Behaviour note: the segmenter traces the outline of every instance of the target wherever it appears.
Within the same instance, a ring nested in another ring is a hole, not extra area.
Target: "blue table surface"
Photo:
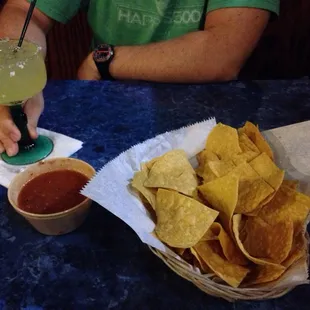
[[[27,222],[12,209],[7,200],[7,190],[0,187],[0,309],[129,309],[171,309],[214,309],[218,310],[235,309],[309,309],[310,286],[300,286],[282,298],[260,302],[241,302],[231,303],[206,295],[189,282],[181,278],[173,272],[147,248],[127,225],[100,206],[94,204],[86,222],[77,230],[70,234],[56,237],[44,236],[33,230]],[[60,132],[83,141],[85,146],[74,156],[88,162],[97,169],[129,147],[157,134],[215,116],[217,120],[235,126],[241,126],[247,119],[258,123],[261,129],[269,129],[310,119],[310,80],[297,80],[293,81],[260,81],[202,85],[171,85],[139,83],[59,81],[49,82],[45,90],[46,108],[40,122],[40,127]]]

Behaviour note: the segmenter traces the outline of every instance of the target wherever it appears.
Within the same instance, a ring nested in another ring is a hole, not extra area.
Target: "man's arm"
[[[110,66],[111,75],[117,79],[131,79],[161,82],[192,83],[197,83],[215,81],[223,81],[235,79],[244,64],[256,46],[269,20],[270,12],[265,10],[253,8],[224,8],[207,13],[204,30],[190,33],[175,39],[138,46],[121,46],[115,48],[115,56]],[[82,79],[94,79],[99,77],[98,73],[95,68],[90,55],[81,67],[78,76]]]
[[[8,37],[14,39],[18,39],[21,33],[22,28],[24,24],[28,9],[30,4],[25,0],[8,0],[0,14],[0,37]],[[41,46],[43,50],[44,56],[46,53],[46,34],[53,25],[53,21],[39,10],[35,9],[33,13],[32,19],[29,25],[25,38]]]

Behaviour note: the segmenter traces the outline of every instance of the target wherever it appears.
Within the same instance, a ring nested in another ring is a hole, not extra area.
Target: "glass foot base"
[[[47,157],[53,150],[54,145],[51,139],[45,136],[39,136],[35,141],[35,146],[29,150],[20,150],[18,154],[16,156],[10,157],[5,153],[2,154],[1,157],[3,161],[10,165],[27,165],[35,163]]]

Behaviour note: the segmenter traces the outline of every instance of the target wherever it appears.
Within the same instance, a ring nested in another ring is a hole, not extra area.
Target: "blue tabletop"
[[[103,208],[94,204],[86,222],[76,231],[67,235],[55,237],[44,236],[33,230],[28,223],[11,208],[7,201],[5,189],[0,187],[0,309],[66,309],[121,309],[132,310],[165,309],[173,310],[216,309],[280,309],[309,309],[310,286],[300,286],[287,295],[279,299],[261,302],[238,302],[234,304],[206,295],[188,281],[184,280],[174,273],[155,256],[151,253],[130,228]],[[48,83],[45,90],[46,108],[40,122],[41,127],[63,133],[84,141],[84,147],[74,156],[86,161],[98,169],[108,161],[131,146],[157,134],[215,116],[218,120],[236,127],[248,120],[258,123],[261,129],[268,129],[310,119],[310,80],[297,81],[281,81],[237,82],[196,86],[137,83],[60,81]]]

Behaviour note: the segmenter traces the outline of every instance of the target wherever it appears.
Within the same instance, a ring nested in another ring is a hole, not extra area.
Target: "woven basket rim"
[[[239,300],[262,300],[278,298],[286,294],[298,286],[308,284],[310,283],[309,277],[306,281],[295,282],[293,285],[288,285],[284,287],[276,288],[253,287],[249,288],[243,287],[235,288],[223,283],[217,283],[214,279],[218,278],[213,274],[203,274],[196,268],[178,256],[163,252],[149,245],[149,249],[159,258],[172,270],[181,277],[191,282],[201,290],[210,295],[222,298],[230,302],[233,302]],[[309,250],[307,247],[307,263],[309,267]],[[306,229],[305,234],[309,244],[309,235]],[[294,263],[295,266],[301,259]]]

